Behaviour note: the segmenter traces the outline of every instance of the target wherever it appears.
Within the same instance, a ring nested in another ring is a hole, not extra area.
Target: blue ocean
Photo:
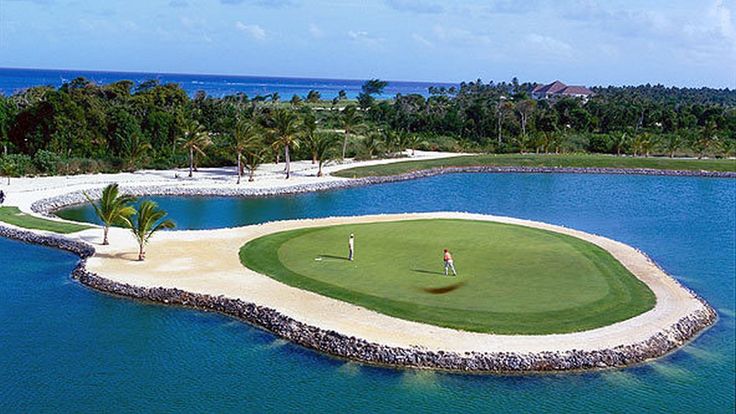
[[[157,80],[162,83],[177,83],[191,96],[201,90],[214,97],[220,97],[242,93],[252,97],[259,95],[264,96],[277,92],[283,100],[288,100],[295,94],[303,97],[311,90],[319,91],[323,99],[331,99],[337,96],[340,90],[344,90],[349,98],[354,98],[359,94],[364,80],[301,78],[192,74],[180,74],[145,72],[116,72],[73,70],[21,69],[0,68],[0,93],[10,95],[33,86],[50,86],[57,87],[78,77],[84,77],[98,84],[106,84],[122,80],[130,80],[138,84],[150,80]],[[456,86],[452,83],[395,81],[388,80],[388,84],[380,98],[393,97],[397,94],[419,94],[427,96],[429,86]]]

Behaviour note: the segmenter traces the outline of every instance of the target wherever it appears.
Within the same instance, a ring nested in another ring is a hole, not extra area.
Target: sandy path
[[[65,176],[12,178],[10,186],[5,179],[0,180],[0,189],[6,193],[5,205],[17,206],[25,213],[34,214],[29,207],[36,201],[82,190],[101,188],[110,183],[118,183],[124,187],[149,186],[169,186],[183,188],[203,188],[251,190],[266,189],[284,189],[301,185],[320,184],[350,180],[329,174],[344,169],[414,160],[426,160],[461,156],[469,154],[425,151],[416,151],[415,155],[411,157],[411,151],[406,151],[406,157],[402,158],[382,159],[363,161],[346,160],[342,162],[332,162],[324,167],[325,177],[316,177],[318,169],[311,161],[295,161],[291,163],[292,176],[288,181],[283,176],[283,162],[277,165],[272,163],[262,165],[256,173],[254,182],[248,182],[245,177],[240,185],[236,184],[237,177],[235,167],[201,168],[190,179],[186,168],[167,170],[142,170],[131,173],[97,174]]]
[[[301,322],[386,345],[404,347],[420,346],[427,349],[460,352],[472,351],[483,352],[503,351],[526,352],[609,349],[616,346],[642,342],[657,332],[668,328],[679,320],[696,310],[705,308],[703,304],[639,252],[627,245],[602,237],[553,225],[517,219],[464,213],[423,213],[418,214],[387,215],[287,221],[230,229],[168,232],[157,234],[148,248],[146,262],[134,262],[136,247],[130,235],[124,230],[112,229],[110,246],[95,246],[99,252],[88,261],[88,269],[114,281],[148,287],[174,287],[196,293],[227,296],[273,308]],[[354,222],[389,221],[415,218],[459,218],[494,221],[523,225],[555,231],[587,240],[607,250],[653,290],[658,300],[655,308],[639,316],[605,327],[578,333],[536,336],[500,335],[466,332],[398,319],[354,305],[288,286],[243,267],[239,261],[238,250],[248,240],[280,230]],[[96,229],[80,233],[80,237],[95,244],[99,243],[101,231]]]

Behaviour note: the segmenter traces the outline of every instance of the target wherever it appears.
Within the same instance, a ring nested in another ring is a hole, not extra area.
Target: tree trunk
[[[191,178],[193,175],[193,161],[194,163],[193,156],[193,147],[190,147],[189,150],[189,175],[187,175]]]
[[[497,141],[500,146],[502,144],[501,131],[501,124],[500,111],[498,115],[497,128]]]
[[[237,158],[237,172],[238,176],[236,185],[237,184],[240,184],[241,180],[242,171],[241,168],[241,153],[238,153]]]
[[[347,128],[344,134],[344,139],[342,149],[342,154],[341,158],[344,159],[346,155],[347,143],[349,133]]]
[[[317,175],[318,177],[322,177],[323,175],[322,166],[323,168],[323,160],[320,160],[319,163],[318,171]]]
[[[249,169],[249,182],[253,182],[254,180],[254,176],[255,168],[251,168],[253,169]]]
[[[108,236],[109,228],[108,226],[104,226],[103,231],[103,245],[109,245]]]
[[[143,243],[139,243],[139,250],[138,261],[144,261],[145,258],[144,245]]]
[[[526,122],[527,124],[526,116],[523,114],[522,113],[520,117],[521,119],[521,124],[522,134],[525,135],[526,133]]]
[[[286,179],[290,179],[290,159],[289,146],[288,144],[284,146],[285,165],[285,169]]]

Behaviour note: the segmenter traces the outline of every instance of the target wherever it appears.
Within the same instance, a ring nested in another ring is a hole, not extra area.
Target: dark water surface
[[[584,175],[459,174],[398,183],[313,194],[252,200],[246,199],[155,197],[182,228],[222,227],[286,218],[391,212],[455,210],[507,215],[565,225],[613,238],[642,249],[674,276],[706,298],[721,314],[717,325],[680,351],[658,361],[628,369],[596,373],[534,376],[469,376],[373,368],[340,361],[291,345],[259,330],[219,315],[138,303],[106,296],[82,287],[68,278],[77,258],[64,252],[0,239],[0,412],[178,411],[303,412],[343,411],[408,412],[692,412],[724,413],[734,412],[736,239],[736,180],[664,177]],[[86,208],[64,212],[66,216],[85,217]]]

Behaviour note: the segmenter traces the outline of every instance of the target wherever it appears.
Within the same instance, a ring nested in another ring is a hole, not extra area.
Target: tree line
[[[538,153],[587,152],[648,156],[652,155],[733,156],[736,151],[736,90],[703,88],[668,88],[658,85],[592,88],[595,93],[590,99],[564,98],[553,100],[532,100],[533,83],[471,81],[449,88],[432,86],[427,97],[417,94],[396,96],[392,99],[377,99],[388,83],[375,78],[366,82],[357,100],[349,100],[344,91],[332,100],[323,100],[318,90],[283,102],[277,93],[250,98],[243,93],[217,98],[200,91],[191,98],[178,84],[121,81],[101,86],[79,77],[59,87],[33,87],[9,96],[0,96],[0,143],[3,147],[0,167],[5,175],[42,174],[64,174],[189,166],[190,176],[200,166],[237,164],[238,182],[245,175],[252,181],[256,169],[263,162],[284,162],[284,175],[291,176],[290,162],[295,159],[310,159],[320,167],[329,160],[355,156],[363,159],[400,154],[404,149],[493,152],[534,152]]]

